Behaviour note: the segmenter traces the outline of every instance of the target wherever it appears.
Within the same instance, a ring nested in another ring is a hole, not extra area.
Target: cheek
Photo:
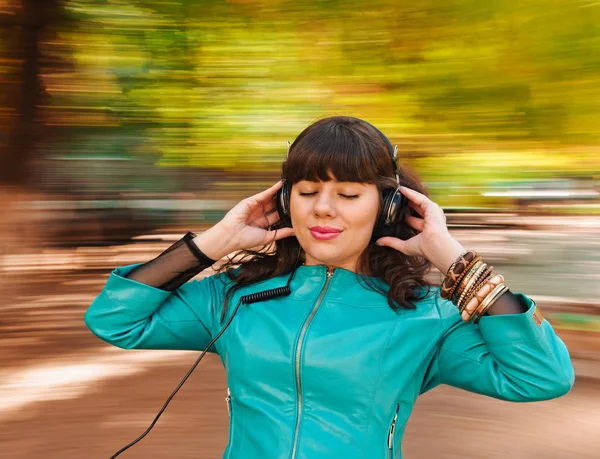
[[[360,200],[356,202],[351,207],[351,216],[353,224],[357,226],[365,227],[366,229],[371,228],[374,226],[378,211],[379,203],[378,195],[373,196],[369,196],[369,199]]]
[[[365,228],[365,230],[371,231],[374,225],[377,214],[378,207],[378,203],[374,204],[370,202],[362,204],[359,209],[355,212],[355,224],[360,227]]]
[[[310,209],[306,202],[307,200],[298,199],[298,197],[292,195],[290,199],[290,212],[293,217],[294,226],[299,225],[303,222],[310,213]]]

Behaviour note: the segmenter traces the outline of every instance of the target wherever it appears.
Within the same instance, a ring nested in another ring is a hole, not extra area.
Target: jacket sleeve
[[[85,313],[84,320],[89,329],[102,340],[125,349],[158,349],[203,350],[209,344],[213,337],[212,331],[215,325],[216,310],[220,305],[223,298],[223,284],[215,275],[187,282],[172,292],[163,290],[126,277],[130,272],[141,265],[137,264],[116,268],[110,275],[104,287]],[[216,352],[213,346],[209,352]]]
[[[499,399],[517,402],[538,401],[559,397],[570,391],[574,382],[574,372],[568,351],[562,340],[557,336],[549,322],[542,317],[532,299],[521,293],[515,293],[516,297],[527,306],[526,312],[516,314],[507,314],[481,317],[478,325],[462,321],[456,307],[450,302],[436,295],[436,304],[440,317],[441,335],[434,356],[426,372],[421,390],[422,394],[440,384],[445,384]]]
[[[192,240],[197,236],[193,233],[189,231],[186,235],[177,241],[155,258],[145,263],[138,265],[127,273],[125,277],[163,290],[174,291],[208,267],[213,265],[216,261],[206,256]]]

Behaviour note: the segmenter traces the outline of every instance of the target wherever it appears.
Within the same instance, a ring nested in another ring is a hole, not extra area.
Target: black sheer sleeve
[[[193,240],[196,236],[193,232],[188,232],[183,238],[173,244],[157,257],[137,267],[128,274],[127,278],[167,291],[174,291],[182,285],[205,269],[213,265],[216,261],[206,256],[198,247]]]
[[[525,313],[528,309],[528,305],[523,304],[510,290],[506,292],[487,310],[485,315],[515,314]]]

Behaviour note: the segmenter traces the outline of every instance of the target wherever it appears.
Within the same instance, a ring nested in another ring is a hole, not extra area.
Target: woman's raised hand
[[[454,260],[465,250],[459,242],[451,236],[448,230],[444,213],[441,207],[426,196],[414,190],[401,186],[400,191],[408,200],[409,206],[416,211],[420,218],[411,215],[407,215],[406,222],[419,233],[407,240],[403,240],[393,237],[382,237],[376,241],[381,246],[388,246],[410,256],[422,256],[427,259],[444,274]]]
[[[202,251],[212,259],[218,259],[236,250],[248,249],[270,243],[296,234],[292,228],[283,228],[271,231],[270,227],[280,221],[275,202],[277,192],[281,187],[283,183],[279,181],[267,189],[242,200],[227,213],[221,221],[198,237],[196,242]]]

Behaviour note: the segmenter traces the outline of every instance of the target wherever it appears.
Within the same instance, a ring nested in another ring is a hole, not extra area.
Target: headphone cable
[[[224,332],[228,328],[241,304],[249,304],[260,301],[271,299],[282,296],[287,296],[291,294],[290,283],[295,275],[300,254],[301,248],[299,245],[296,261],[292,273],[285,286],[245,295],[241,297],[228,320],[222,329],[208,345],[201,354],[168,398],[148,428],[139,437],[116,452],[110,459],[114,459],[122,453],[141,440],[147,435],[154,426],[170,402],[192,373],[205,355],[211,347]]]

